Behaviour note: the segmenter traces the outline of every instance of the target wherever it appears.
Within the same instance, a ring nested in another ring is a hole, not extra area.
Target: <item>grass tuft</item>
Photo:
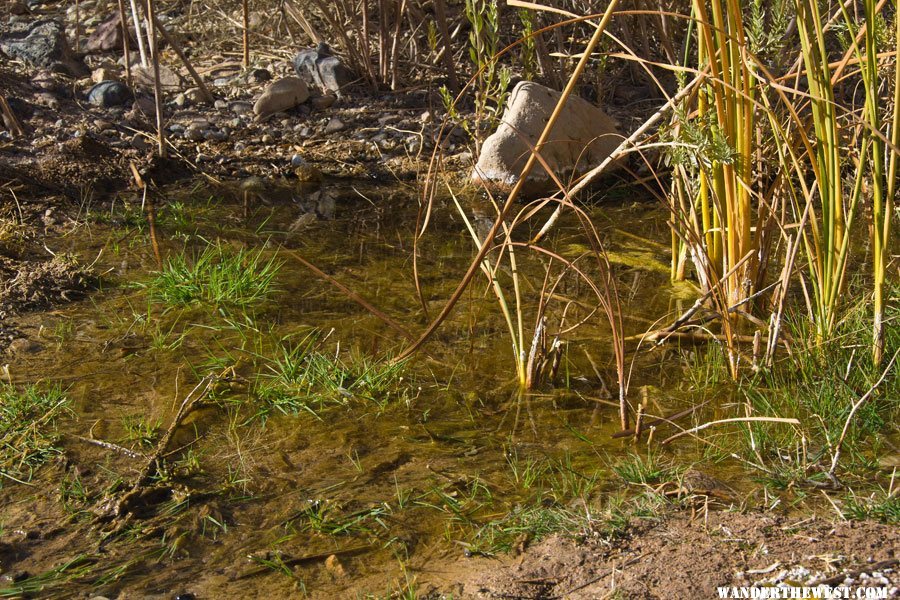
[[[191,259],[182,254],[168,259],[161,272],[146,285],[152,299],[170,305],[185,305],[201,302],[216,305],[228,304],[244,307],[266,299],[274,291],[273,282],[282,264],[274,257],[265,260],[261,251],[234,250],[220,243],[208,245],[200,254]]]
[[[7,479],[20,482],[30,482],[36,469],[48,459],[60,451],[55,445],[56,423],[59,416],[67,410],[69,400],[59,386],[53,386],[44,390],[36,386],[27,386],[20,389],[10,385],[1,385],[0,390],[0,474]],[[6,479],[0,479],[1,488]]]

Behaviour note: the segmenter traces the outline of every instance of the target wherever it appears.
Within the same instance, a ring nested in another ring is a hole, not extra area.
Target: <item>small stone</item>
[[[205,102],[206,98],[202,90],[198,87],[194,87],[189,89],[184,92],[185,97],[189,100],[191,104],[199,104]],[[222,101],[217,101],[216,104],[217,104]],[[219,108],[218,106],[215,107]]]
[[[228,104],[225,100],[219,99],[214,102],[214,107],[219,110],[223,110],[227,108],[228,108]]]
[[[330,93],[320,96],[314,97],[310,102],[313,109],[318,110],[324,110],[330,107],[334,104],[336,100],[336,96]]]
[[[236,118],[229,121],[228,124],[232,129],[238,129],[242,127],[243,123],[242,119]]]
[[[64,127],[65,126],[65,122],[61,119],[58,119],[54,124],[55,127],[60,128]]]
[[[328,134],[339,132],[345,128],[345,124],[337,117],[332,117],[329,121],[325,127],[325,133]]]
[[[151,116],[155,117],[155,100],[147,96],[139,96],[134,102],[132,106],[133,110],[137,112],[142,113],[147,116]]]
[[[291,166],[294,167],[298,167],[306,162],[304,160],[299,154],[294,154],[291,158]]]
[[[271,134],[264,134],[261,139],[262,144],[270,144],[274,143],[275,139],[274,138]]]
[[[338,557],[335,555],[330,555],[325,562],[326,569],[336,578],[343,578],[347,575],[346,571]]]
[[[247,75],[247,82],[252,84],[255,83],[261,83],[272,79],[272,74],[268,70],[260,68],[254,68],[256,69],[251,69]]]
[[[204,138],[208,141],[214,141],[219,142],[228,140],[228,135],[225,131],[213,130],[204,130]]]
[[[144,135],[138,133],[132,137],[130,142],[132,147],[142,152],[149,150],[150,146]]]
[[[424,111],[420,116],[420,121],[423,123],[431,123],[433,120],[433,116],[431,112],[429,111]]]
[[[7,349],[8,353],[13,356],[20,356],[30,354],[34,354],[41,351],[43,348],[38,342],[24,338],[18,338],[10,343]]]
[[[231,102],[228,106],[234,114],[240,116],[252,113],[253,109],[253,105],[251,103],[242,101],[234,101],[236,102]]]
[[[203,130],[198,126],[192,125],[184,131],[184,136],[189,140],[194,141],[198,141],[203,140],[204,136]]]
[[[187,97],[184,93],[179,93],[174,100],[175,105],[179,108],[184,108],[190,105],[190,103]]]
[[[115,68],[104,66],[105,67],[100,67],[94,70],[91,75],[91,80],[95,83],[99,83],[105,81],[115,81],[119,80],[120,72],[119,68]]]
[[[107,107],[123,105],[133,97],[131,90],[123,83],[116,81],[102,81],[91,88],[88,93],[88,101],[93,105],[103,107]]]
[[[185,126],[179,123],[172,123],[168,128],[169,131],[175,133],[184,133],[185,131]]]

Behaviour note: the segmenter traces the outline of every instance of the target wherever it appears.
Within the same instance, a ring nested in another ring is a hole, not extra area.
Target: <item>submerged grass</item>
[[[374,359],[367,356],[352,354],[347,360],[336,354],[332,357],[321,350],[319,331],[314,331],[297,340],[287,337],[280,341],[272,358],[266,360],[266,370],[257,377],[256,394],[267,413],[272,410],[287,414],[296,414],[304,410],[315,414],[329,405],[344,404],[354,399],[372,403],[382,410],[392,400],[407,397],[407,391],[403,381],[405,363]]]
[[[266,299],[274,290],[273,282],[282,264],[274,256],[267,259],[263,256],[263,250],[252,251],[243,249],[235,250],[220,242],[207,245],[199,254],[191,258],[181,254],[167,260],[161,272],[145,285],[152,299],[170,305],[187,305],[198,302],[216,305],[234,305],[244,307]]]
[[[0,388],[0,473],[5,479],[0,479],[0,488],[6,479],[20,482],[27,482],[31,480],[36,469],[52,456],[60,451],[55,444],[56,432],[56,424],[59,417],[68,410],[69,399],[58,385],[43,389],[34,385],[18,388],[9,384],[2,384]]]

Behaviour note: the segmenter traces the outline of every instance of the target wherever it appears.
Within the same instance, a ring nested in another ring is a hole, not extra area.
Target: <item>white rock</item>
[[[496,189],[507,192],[516,183],[529,155],[529,147],[523,139],[533,146],[537,141],[560,97],[560,93],[544,86],[531,82],[523,81],[518,84],[511,93],[498,130],[486,139],[482,147],[480,156],[472,174],[473,181],[485,183]],[[624,138],[617,130],[615,121],[599,108],[579,97],[570,96],[541,152],[541,156],[562,181],[566,181],[572,172],[584,172],[608,157]],[[557,188],[539,162],[533,168],[522,190],[524,196],[534,196]]]

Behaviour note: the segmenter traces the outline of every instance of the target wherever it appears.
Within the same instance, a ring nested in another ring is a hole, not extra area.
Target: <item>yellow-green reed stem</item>
[[[813,240],[805,239],[814,292],[814,315],[817,337],[824,338],[833,330],[843,285],[849,244],[845,244],[847,207],[844,200],[841,176],[841,150],[839,144],[839,131],[832,82],[820,12],[816,0],[796,0],[797,21],[804,64],[809,85],[810,98],[816,144],[813,155],[809,157],[816,179],[821,205],[821,219],[816,217],[815,209],[811,209],[810,227]],[[860,157],[860,169],[865,158]],[[855,207],[855,201],[850,204]]]

